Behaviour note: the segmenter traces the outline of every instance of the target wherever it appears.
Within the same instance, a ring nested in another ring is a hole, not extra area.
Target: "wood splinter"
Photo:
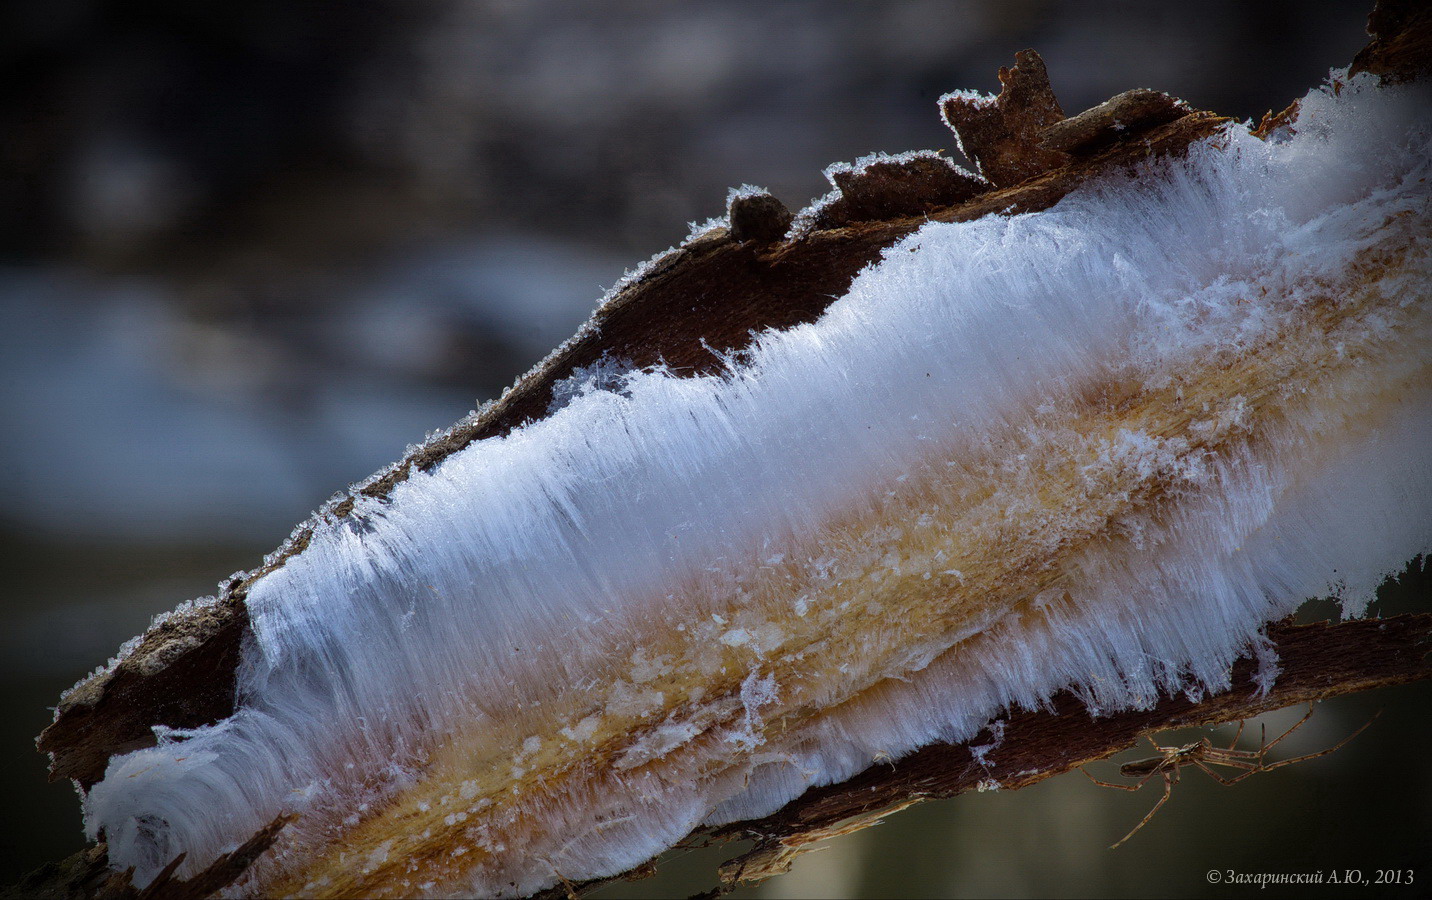
[[[1147,89],[1135,89],[1120,94],[1097,106],[1045,128],[1041,133],[1040,147],[1073,154],[1090,152],[1115,141],[1131,137],[1159,125],[1163,125],[1191,112],[1186,104],[1164,93]]]

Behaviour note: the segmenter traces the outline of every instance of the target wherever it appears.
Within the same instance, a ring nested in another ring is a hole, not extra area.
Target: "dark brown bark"
[[[290,818],[281,815],[232,852],[223,854],[201,872],[189,879],[176,879],[172,874],[184,860],[181,853],[142,891],[131,885],[132,870],[117,872],[110,870],[104,843],[75,854],[61,863],[46,865],[19,883],[0,892],[0,897],[28,900],[175,900],[201,900],[234,883],[252,863],[270,847]]]
[[[1075,116],[1053,124],[1041,132],[1041,146],[1069,153],[1085,153],[1181,117],[1188,112],[1188,107],[1180,101],[1160,92],[1147,89],[1134,89],[1120,94],[1101,104]]]
[[[762,244],[776,243],[784,238],[793,220],[793,216],[784,204],[768,192],[741,194],[731,197],[728,203],[728,216],[731,238],[738,243],[756,242]]]
[[[1256,661],[1244,658],[1233,668],[1231,689],[1196,701],[1183,694],[1168,696],[1152,708],[1092,718],[1077,698],[1067,692],[1054,697],[1049,710],[1016,712],[1003,720],[1003,737],[978,760],[971,749],[995,742],[988,730],[961,745],[933,744],[893,763],[880,763],[842,784],[812,789],[767,818],[694,833],[684,843],[699,844],[744,838],[755,840],[755,846],[722,866],[717,892],[784,872],[798,855],[823,841],[871,824],[916,802],[953,797],[980,786],[1015,790],[1125,750],[1145,736],[1171,729],[1241,720],[1283,707],[1432,677],[1432,613],[1309,625],[1275,624],[1268,631],[1281,671],[1272,689],[1262,694],[1255,681]],[[125,873],[110,873],[102,844],[39,870],[9,891],[15,897],[73,898],[101,896],[124,900],[195,900],[231,884],[270,844],[285,821],[280,818],[234,852],[189,881],[161,878],[143,895],[131,888]],[[656,868],[649,864],[617,877],[558,887],[538,895],[546,900],[559,900],[613,881],[650,876]]]
[[[941,107],[946,123],[958,136],[962,150],[987,180],[998,187],[1008,187],[1038,176],[1067,162],[1067,157],[1061,152],[1041,147],[1040,133],[1064,118],[1064,113],[1051,87],[1045,64],[1037,52],[1025,49],[1016,54],[1016,65],[1011,68],[1002,67],[998,74],[1002,87],[1000,94],[992,100],[966,95],[947,97]]]
[[[86,789],[102,778],[110,757],[154,745],[153,724],[161,724],[175,728],[191,728],[213,723],[233,712],[241,643],[249,622],[244,604],[235,602],[177,615],[150,630],[134,653],[110,673],[87,680],[62,699],[55,721],[39,736],[38,749],[52,754],[51,779],[72,778]]]
[[[991,186],[942,156],[932,153],[925,153],[898,160],[882,160],[859,167],[849,164],[827,167],[827,176],[840,193],[833,201],[821,207],[812,220],[816,229],[836,228],[863,222],[934,214],[943,208],[957,205],[990,190]]]
[[[1367,29],[1373,40],[1355,58],[1350,70],[1352,74],[1366,71],[1392,81],[1405,81],[1432,73],[1432,6],[1422,0],[1379,0],[1369,17]]]

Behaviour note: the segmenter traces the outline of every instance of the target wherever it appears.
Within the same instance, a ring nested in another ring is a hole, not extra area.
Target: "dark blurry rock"
[[[962,151],[976,166],[981,174],[997,187],[1011,186],[1063,164],[1067,160],[1063,153],[1040,148],[1040,132],[1064,118],[1064,113],[1051,87],[1043,60],[1033,49],[1016,53],[1016,67],[1001,67],[998,74],[1002,89],[997,98],[970,92],[956,92],[943,97],[940,105],[945,121],[955,133]]]
[[[861,221],[870,221],[925,214],[939,208],[962,202],[988,190],[990,185],[946,158],[932,151],[917,151],[895,156],[879,154],[849,163],[837,164],[826,168],[825,175],[838,191],[812,210],[811,223],[815,228],[831,228]]]
[[[784,237],[792,221],[792,214],[780,200],[766,191],[733,191],[728,201],[731,238],[739,242],[773,243]]]
[[[1181,117],[1191,111],[1182,101],[1163,93],[1148,89],[1135,89],[1120,94],[1097,106],[1048,127],[1042,133],[1041,147],[1073,154],[1090,151]]]

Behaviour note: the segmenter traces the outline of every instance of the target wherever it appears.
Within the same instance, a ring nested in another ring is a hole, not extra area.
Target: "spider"
[[[1137,780],[1132,784],[1120,784],[1102,781],[1080,768],[1095,784],[1124,791],[1137,791],[1155,776],[1163,776],[1164,794],[1145,817],[1109,849],[1116,849],[1146,825],[1168,800],[1184,766],[1195,766],[1221,785],[1230,786],[1256,774],[1331,754],[1348,743],[1368,728],[1380,713],[1374,715],[1366,724],[1332,747],[1314,753],[1272,763],[1266,763],[1266,755],[1278,744],[1304,725],[1313,715],[1313,705],[1309,704],[1308,712],[1301,719],[1271,742],[1266,742],[1266,726],[1258,750],[1241,750],[1236,748],[1244,729],[1244,722],[1240,721],[1236,734],[1228,747],[1217,747],[1206,737],[1196,742],[1180,746],[1160,746],[1150,737],[1150,742],[1159,755],[1125,764],[1120,767],[1120,776]],[[1213,771],[1209,766],[1221,766],[1242,771],[1230,778]]]

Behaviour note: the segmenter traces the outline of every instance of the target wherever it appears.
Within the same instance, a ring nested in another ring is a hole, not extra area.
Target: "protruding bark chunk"
[[[1432,75],[1432,7],[1423,0],[1378,0],[1368,19],[1367,32],[1374,38],[1354,59],[1350,71],[1353,75],[1364,71],[1382,76],[1385,81],[1401,82]]]
[[[1301,100],[1295,100],[1276,115],[1270,110],[1265,113],[1259,124],[1251,133],[1256,137],[1266,140],[1276,134],[1291,130],[1301,108]]]
[[[949,160],[930,150],[892,156],[878,155],[847,164],[837,164],[825,169],[826,177],[840,193],[816,210],[813,224],[818,228],[836,227],[856,222],[881,220],[925,214],[939,208],[960,203],[988,190],[990,185]]]
[[[731,235],[733,239],[739,242],[773,243],[783,238],[791,224],[792,215],[783,203],[768,192],[733,192],[728,202]]]
[[[154,724],[186,729],[211,724],[233,713],[240,647],[249,619],[241,600],[231,600],[182,610],[149,630],[140,645],[114,668],[92,676],[62,698],[55,720],[38,738],[39,750],[52,754],[51,779],[71,778],[87,788],[101,779],[112,755],[155,745]]]
[[[947,95],[940,102],[943,118],[955,133],[962,151],[976,166],[981,174],[998,188],[1010,186],[1064,164],[1065,154],[1039,147],[1041,132],[1065,117],[1050,85],[1045,66],[1039,54],[1030,49],[1016,53],[1017,66],[998,70],[1002,89],[997,98],[962,91]]]
[[[1191,110],[1182,101],[1163,93],[1148,89],[1135,89],[1120,94],[1097,106],[1050,126],[1043,131],[1041,144],[1044,148],[1074,154],[1091,151],[1186,115]]]

